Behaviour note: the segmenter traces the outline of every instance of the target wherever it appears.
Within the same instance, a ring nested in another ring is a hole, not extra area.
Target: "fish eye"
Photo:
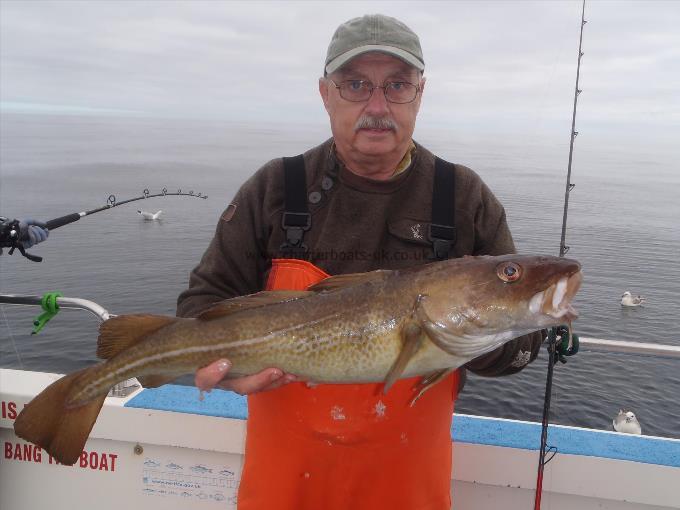
[[[496,271],[497,275],[501,280],[505,282],[510,283],[517,281],[521,276],[522,272],[521,267],[517,264],[513,262],[505,262],[500,264],[496,267]]]

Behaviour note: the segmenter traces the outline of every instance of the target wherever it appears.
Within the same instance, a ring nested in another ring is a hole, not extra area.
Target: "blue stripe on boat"
[[[599,457],[676,467],[680,467],[680,440],[620,434],[593,430],[550,425],[548,437],[548,445],[556,446],[559,453]],[[206,394],[203,402],[198,399],[199,392],[195,387],[172,385],[166,385],[156,389],[145,389],[126,403],[127,407],[161,410],[238,419],[247,419],[247,399],[231,392],[216,390]],[[533,450],[539,450],[541,428],[539,424],[463,415],[456,415],[452,427],[452,438],[459,442]]]

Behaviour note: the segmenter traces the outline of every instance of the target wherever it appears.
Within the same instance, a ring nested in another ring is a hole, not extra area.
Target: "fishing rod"
[[[109,195],[106,205],[87,211],[69,214],[64,216],[47,221],[46,225],[49,230],[51,230],[76,221],[82,217],[86,216],[132,202],[140,200],[144,200],[149,198],[171,196],[185,196],[206,199],[209,197],[200,192],[195,194],[193,190],[188,192],[183,192],[179,188],[176,193],[168,192],[167,188],[163,188],[160,193],[150,194],[148,189],[143,189],[143,195],[134,198],[128,199],[118,202],[113,194]]]
[[[192,190],[184,193],[180,188],[175,192],[169,192],[165,187],[159,193],[151,194],[148,188],[145,188],[140,196],[120,201],[117,201],[115,194],[109,195],[106,205],[85,211],[72,213],[46,221],[45,226],[49,231],[77,221],[81,218],[87,216],[116,207],[133,202],[157,197],[176,196],[182,196],[206,199],[209,197],[200,192],[196,193]],[[0,254],[2,248],[9,248],[8,254],[12,255],[16,248],[25,257],[34,262],[42,262],[42,257],[37,256],[27,253],[22,244],[20,229],[19,220],[15,219],[5,223],[0,228]]]
[[[554,446],[547,447],[547,437],[549,421],[554,366],[557,360],[566,363],[566,359],[562,355],[572,355],[578,353],[578,343],[572,345],[572,338],[571,327],[569,327],[567,343],[563,334],[559,344],[557,338],[559,329],[554,328],[548,332],[548,364],[542,421],[540,445],[534,506],[534,510],[541,510],[542,485],[545,465],[552,460],[557,452]],[[570,249],[565,243],[569,196],[575,185],[571,181],[571,174],[574,142],[578,132],[575,128],[576,113],[578,98],[582,91],[579,87],[580,70],[581,60],[584,54],[582,50],[583,30],[586,23],[585,16],[585,0],[583,0],[575,85],[567,173],[559,256],[563,257]],[[549,450],[553,454],[546,459],[546,454]]]
[[[578,54],[573,106],[570,140],[570,144],[568,160],[567,177],[566,182],[562,225],[559,256],[562,257],[568,252],[570,247],[565,244],[569,196],[575,185],[571,181],[571,174],[574,143],[575,139],[578,135],[578,131],[575,130],[575,123],[578,97],[582,91],[579,87],[580,70],[581,60],[584,54],[582,51],[583,27],[588,22],[584,19],[585,5],[585,0],[583,0]]]

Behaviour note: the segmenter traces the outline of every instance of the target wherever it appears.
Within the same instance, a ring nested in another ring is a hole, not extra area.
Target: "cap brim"
[[[370,52],[379,52],[388,54],[398,58],[410,65],[414,67],[420,71],[424,71],[424,63],[410,53],[395,47],[382,45],[366,45],[355,48],[340,55],[329,62],[326,66],[325,71],[329,74],[334,72],[352,59],[362,54]]]

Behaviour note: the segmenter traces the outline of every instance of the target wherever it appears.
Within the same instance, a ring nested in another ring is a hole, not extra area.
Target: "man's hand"
[[[258,373],[253,375],[230,379],[226,378],[227,374],[231,368],[231,362],[225,359],[221,359],[198,370],[195,375],[195,385],[202,391],[209,391],[216,387],[235,392],[242,395],[246,395],[275,389],[291,382],[298,381],[297,377],[291,374],[287,374],[277,368],[268,368]]]
[[[19,240],[22,246],[27,249],[37,244],[46,240],[49,234],[49,232],[46,227],[45,223],[31,219],[26,219],[19,222],[19,229],[20,231]]]

